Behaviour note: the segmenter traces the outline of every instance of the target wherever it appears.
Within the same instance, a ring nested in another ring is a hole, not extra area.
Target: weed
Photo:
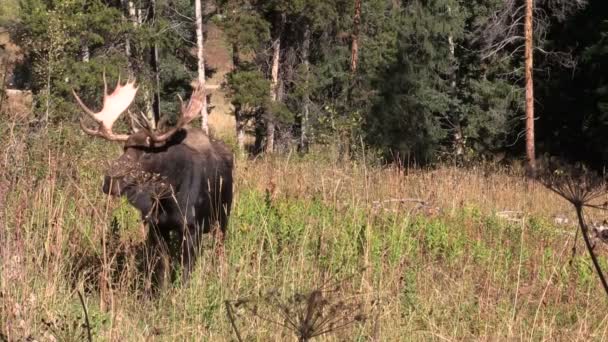
[[[290,330],[300,341],[304,342],[320,336],[336,332],[358,322],[364,322],[367,318],[364,309],[364,305],[359,295],[344,295],[342,287],[338,284],[333,285],[329,284],[327,286],[308,291],[298,292],[288,296],[284,296],[277,290],[270,291],[256,298],[246,298],[225,302],[228,316],[238,340],[243,341],[237,325],[236,316],[245,313],[256,317],[264,321]]]

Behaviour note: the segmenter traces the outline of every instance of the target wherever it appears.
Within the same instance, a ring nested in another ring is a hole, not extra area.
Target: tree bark
[[[360,22],[361,18],[361,0],[355,0],[355,4],[353,24],[353,31],[351,47],[351,72],[355,72],[357,68],[358,64],[358,60],[359,54],[358,55],[359,43]]]
[[[135,8],[134,4],[132,0],[121,0],[121,5],[123,9],[126,13],[128,23],[130,21],[134,28],[137,28],[138,22]],[[125,40],[125,55],[126,55],[129,67],[130,76],[134,76],[135,73],[133,69],[132,62],[133,49],[131,45],[131,40],[127,37]]]
[[[279,91],[279,79],[281,40],[283,28],[286,18],[284,14],[281,14],[277,26],[275,38],[272,44],[272,49],[273,53],[271,71],[271,85],[270,94],[271,102],[275,103],[278,101]],[[265,152],[270,153],[274,152],[275,123],[275,119],[272,112],[270,116],[267,118],[266,127],[266,141]]]
[[[304,66],[304,72],[305,90],[303,98],[302,108],[301,121],[300,144],[299,145],[300,151],[305,152],[308,150],[308,139],[307,135],[310,110],[309,82],[310,66],[309,60],[310,50],[310,45],[311,33],[310,28],[308,25],[305,27],[302,47],[302,58]]]
[[[526,0],[525,21],[525,82],[526,122],[526,155],[529,168],[534,171],[536,167],[535,162],[534,113],[533,70],[533,14],[534,0]]]
[[[465,148],[464,132],[462,131],[461,118],[457,109],[452,106],[451,105],[449,119],[453,131],[452,135],[454,156],[461,159],[464,154]],[[448,37],[448,41],[450,54],[450,94],[455,98],[457,95],[457,80],[458,62],[455,53],[455,44],[453,35],[450,33]],[[451,7],[448,6],[448,13],[451,17]]]
[[[152,129],[156,129],[156,124],[154,117],[153,99],[150,92],[150,87],[146,84],[142,84],[141,88],[142,88],[143,101],[145,105],[145,113],[148,123],[152,125]],[[152,17],[149,12],[147,18],[145,15],[146,12],[141,8],[136,8],[131,0],[129,3],[129,9],[130,15],[133,14],[134,26],[138,27],[147,21],[151,21],[153,17]],[[135,49],[131,46],[132,49],[133,63],[130,62],[131,70],[135,76],[141,73],[141,67],[137,61],[146,60],[146,54],[144,50],[140,51]],[[149,4],[152,6],[156,4]]]
[[[88,63],[90,60],[90,51],[89,47],[86,43],[82,46],[81,50],[82,58],[82,62]]]
[[[154,43],[154,44],[150,52],[150,62],[152,69],[154,73],[154,83],[155,83],[153,96],[152,103],[153,121],[155,126],[157,125],[160,119],[160,80],[159,53],[158,44]],[[150,17],[152,24],[155,20],[156,4],[156,0],[150,0]]]
[[[195,0],[196,31],[197,43],[198,72],[198,80],[201,86],[205,89],[205,82],[206,84],[205,75],[204,50],[203,27],[203,15],[201,0]],[[203,96],[203,104],[201,112],[201,127],[206,134],[209,134],[208,119],[207,96]]]

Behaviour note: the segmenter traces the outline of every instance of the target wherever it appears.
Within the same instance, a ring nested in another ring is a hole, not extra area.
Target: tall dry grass
[[[331,151],[315,152],[305,156],[292,155],[237,160],[235,201],[224,258],[217,259],[209,245],[203,248],[193,279],[184,286],[177,283],[154,298],[145,298],[145,275],[140,269],[140,249],[145,237],[137,212],[122,200],[106,198],[99,189],[105,161],[120,154],[120,147],[88,139],[71,126],[33,134],[22,127],[2,125],[2,152],[0,258],[0,336],[6,339],[75,340],[83,339],[83,312],[76,292],[83,292],[95,339],[113,341],[138,340],[194,340],[227,341],[236,339],[235,328],[244,340],[296,340],[295,333],[285,326],[285,313],[269,299],[268,294],[286,301],[339,281],[340,285],[327,293],[327,302],[353,301],[365,318],[318,338],[327,341],[350,340],[403,341],[436,340],[605,340],[608,327],[605,299],[582,248],[572,255],[575,227],[554,225],[553,216],[569,214],[569,205],[540,186],[527,181],[518,170],[484,167],[465,169],[447,166],[424,170],[374,166],[372,162],[346,160]],[[244,306],[234,306],[233,321],[228,318],[225,303],[256,303],[256,315]]]

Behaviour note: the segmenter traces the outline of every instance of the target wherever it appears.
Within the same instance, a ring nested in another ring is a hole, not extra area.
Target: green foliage
[[[0,26],[8,25],[14,22],[18,19],[19,7],[19,0],[5,0],[0,8]]]
[[[241,70],[233,72],[228,75],[227,84],[231,93],[231,100],[234,105],[242,108],[247,107],[255,108],[264,106],[268,102],[269,96],[270,83],[259,70]]]
[[[37,95],[37,113],[44,119],[53,122],[78,118],[70,91],[75,88],[86,103],[101,103],[102,91],[102,73],[107,73],[110,88],[120,73],[125,78],[130,74],[135,74],[144,93],[157,90],[153,80],[154,74],[149,59],[150,49],[156,45],[160,51],[161,89],[161,111],[173,113],[177,106],[176,93],[185,94],[189,89],[189,80],[193,78],[191,70],[196,67],[186,45],[182,44],[182,40],[190,40],[193,34],[182,16],[175,15],[174,11],[189,13],[183,6],[191,7],[188,1],[178,1],[170,4],[163,1],[157,2],[155,10],[158,16],[152,21],[145,20],[142,24],[135,25],[127,20],[124,10],[116,4],[100,0],[23,0],[20,4],[19,43],[27,48],[28,62],[32,64],[32,89]],[[143,111],[150,105],[142,97],[138,97],[136,105]],[[150,6],[150,2],[142,2],[141,6]],[[127,45],[131,55],[126,54]]]
[[[447,11],[447,3],[440,1],[433,1],[425,5],[416,0],[407,6],[401,19],[401,27],[397,40],[397,51],[395,63],[389,66],[378,81],[379,91],[378,99],[370,113],[375,113],[367,118],[368,130],[368,141],[379,145],[399,158],[412,158],[423,162],[429,160],[437,150],[440,141],[447,136],[446,128],[441,125],[440,117],[449,111],[454,99],[448,95],[449,81],[446,76],[451,68],[449,47],[447,41],[453,30],[457,32],[462,30],[461,23],[453,23],[449,17],[432,15]]]
[[[223,29],[229,42],[237,46],[240,52],[245,53],[250,53],[259,51],[270,39],[270,23],[263,19],[259,13],[248,11],[239,11],[238,8],[234,8],[235,4],[230,3],[227,16],[223,19],[217,19]]]
[[[73,110],[69,93],[70,89],[85,86],[90,90],[96,89],[96,96],[101,96],[99,84],[101,77],[101,70],[108,69],[108,74],[114,76],[118,74],[120,65],[125,65],[126,61],[123,54],[106,50],[108,45],[114,44],[127,29],[127,25],[121,25],[120,11],[107,6],[101,1],[35,0],[23,0],[21,4],[20,44],[28,47],[28,56],[32,63],[32,89],[39,94],[41,99],[40,104],[44,103],[46,108],[39,109],[52,112],[50,120],[65,119]],[[90,63],[83,60],[84,47],[88,47],[92,57]],[[83,98],[90,98],[92,94],[84,94]],[[91,87],[94,83],[98,87]]]
[[[399,34],[395,37],[387,37],[386,42],[393,48],[383,49],[394,53],[370,55],[369,59],[382,61],[380,65],[385,66],[374,78],[373,88],[378,89],[378,94],[366,118],[366,131],[369,143],[380,146],[392,158],[412,160],[423,163],[434,160],[440,151],[450,151],[456,134],[463,135],[469,148],[477,152],[504,146],[506,137],[512,128],[511,120],[518,113],[513,106],[516,92],[508,80],[500,75],[510,68],[509,58],[484,62],[475,50],[473,34],[469,34],[483,18],[469,9],[480,5],[467,2],[447,0],[436,0],[427,2],[415,1],[408,4],[396,21]]]
[[[234,68],[226,84],[239,118],[252,121],[260,135],[268,121],[276,123],[277,139],[284,138],[289,146],[304,131],[311,143],[336,144],[349,153],[361,147],[362,137],[368,147],[382,152],[385,157],[426,163],[449,157],[475,159],[500,150],[518,151],[521,146],[523,99],[521,46],[517,40],[487,54],[488,45],[505,36],[493,26],[498,14],[512,9],[501,0],[431,0],[399,1],[375,0],[363,1],[359,35],[359,68],[353,73],[350,69],[354,8],[354,0],[292,0],[286,1],[222,0],[205,21],[212,20],[222,28],[233,55]],[[196,69],[196,61],[191,49],[194,41],[193,6],[190,0],[146,0],[136,3],[147,15],[137,26],[130,21],[128,11],[116,1],[94,0],[22,0],[17,10],[13,0],[1,8],[6,18],[18,15],[19,41],[25,50],[32,77],[27,83],[35,92],[38,117],[53,122],[76,118],[70,92],[72,88],[79,90],[86,103],[100,103],[101,72],[105,69],[110,79],[115,80],[119,73],[136,75],[146,96],[137,100],[135,111],[148,111],[153,93],[160,94],[162,113],[177,113],[176,94],[187,95]],[[608,121],[608,105],[605,75],[606,40],[605,17],[598,4],[591,4],[583,11],[566,11],[557,17],[539,17],[545,34],[537,35],[538,54],[536,91],[539,117],[538,126],[539,148],[551,151],[569,150],[567,146],[585,144],[586,158],[606,160],[605,140],[601,132]],[[269,102],[273,41],[281,41],[278,103]],[[150,55],[153,47],[158,47],[160,58],[160,85],[156,81]],[[572,75],[563,66],[564,54],[555,51],[566,51],[579,64]],[[551,4],[541,0],[538,11],[555,11]],[[564,97],[561,88],[577,94]],[[556,63],[551,56],[563,56]],[[564,131],[574,127],[573,135]],[[569,86],[571,78],[578,86]]]

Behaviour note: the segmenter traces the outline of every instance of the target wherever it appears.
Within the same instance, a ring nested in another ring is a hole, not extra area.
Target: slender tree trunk
[[[305,26],[302,49],[302,58],[304,66],[305,80],[305,90],[303,98],[301,120],[300,151],[305,152],[308,150],[308,139],[307,135],[309,118],[310,112],[309,81],[310,65],[309,61],[311,33],[309,25]]]
[[[83,45],[81,49],[82,58],[82,62],[88,63],[90,60],[90,50],[88,45],[84,44]]]
[[[161,86],[160,82],[159,51],[158,44],[155,43],[152,48],[150,52],[150,58],[151,66],[153,70],[154,74],[155,90],[153,96],[152,102],[153,116],[154,126],[158,123],[160,119],[160,86]],[[150,4],[151,6],[150,13],[151,21],[155,22],[156,0],[151,0]]]
[[[137,26],[137,12],[134,5],[133,0],[127,0],[127,5],[128,5],[127,9],[129,18],[129,20],[131,20],[134,26]]]
[[[241,111],[240,105],[236,105],[234,110],[235,110],[236,131],[236,135],[237,145],[240,151],[243,151],[245,147],[245,123],[242,117],[241,116],[242,112]]]
[[[275,38],[272,44],[273,53],[271,71],[271,83],[270,96],[272,102],[277,102],[279,94],[279,76],[281,43],[281,39],[284,23],[286,19],[284,13],[280,17]],[[270,153],[274,152],[275,123],[275,118],[273,117],[268,117],[266,124],[266,141],[265,152]]]
[[[133,26],[135,29],[137,26],[137,21],[135,8],[132,0],[121,0],[121,4],[122,8],[126,13],[127,19]],[[128,62],[131,76],[135,75],[131,64],[132,54],[132,50],[131,41],[128,37],[125,40],[125,53]]]
[[[461,119],[457,109],[452,106],[451,105],[449,119],[451,123],[453,131],[453,145],[454,155],[459,158],[463,156],[465,148],[464,135],[462,131]],[[448,41],[450,54],[450,92],[451,96],[455,98],[457,95],[457,72],[458,66],[455,54],[455,44],[453,35],[450,33],[448,37]],[[448,6],[448,14],[451,15],[451,7]]]
[[[533,14],[534,0],[526,0],[525,23],[525,60],[526,104],[526,154],[529,168],[535,171],[535,154],[534,121],[534,104],[533,81]]]
[[[351,49],[351,70],[353,73],[356,71],[358,64],[359,50],[358,52],[359,46],[359,34],[360,30],[361,10],[361,0],[355,0],[355,4],[353,24],[353,29]]]
[[[200,84],[204,90],[206,81],[205,78],[204,47],[203,30],[203,14],[201,0],[195,0],[196,31],[197,43],[198,72],[198,79]],[[207,98],[206,93],[203,97],[203,104],[201,112],[201,127],[206,134],[210,133],[209,132],[208,123],[208,117]]]
[[[146,84],[142,84],[141,88],[142,88],[143,101],[145,105],[145,113],[148,123],[152,125],[152,129],[156,129],[156,123],[154,119],[153,99],[151,93],[150,87]],[[139,64],[140,59],[146,61],[146,54],[144,50],[135,49],[132,44],[132,63],[130,63],[130,68],[134,75],[139,75],[141,71],[141,67]],[[130,15],[133,14],[134,26],[139,27],[147,20],[150,21],[152,17],[151,16],[145,17],[145,11],[141,8],[136,8],[130,0],[129,3],[129,7]]]
[[[155,126],[160,120],[160,111],[161,113],[160,104],[161,106],[160,99],[161,86],[160,77],[160,70],[159,66],[160,62],[159,57],[159,52],[158,45],[155,43],[151,52],[152,54],[152,64],[155,77],[155,89],[153,101],[153,109]]]

